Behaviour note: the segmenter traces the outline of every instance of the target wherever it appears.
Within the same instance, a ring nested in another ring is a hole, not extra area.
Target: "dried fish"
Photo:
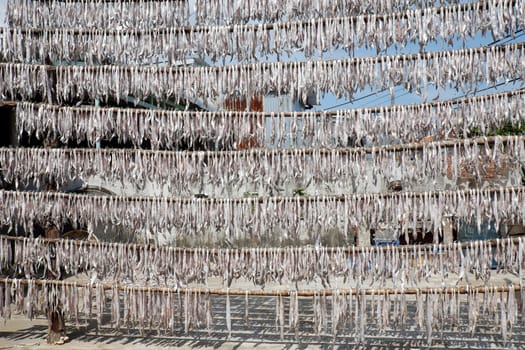
[[[8,61],[39,62],[54,58],[63,61],[80,61],[95,65],[110,61],[114,64],[142,64],[146,57],[167,56],[168,63],[177,65],[191,53],[200,56],[205,54],[216,62],[222,61],[224,56],[229,56],[240,62],[249,62],[271,54],[301,50],[308,59],[320,52],[342,49],[352,55],[356,47],[375,48],[379,52],[395,45],[400,49],[417,42],[422,48],[429,42],[429,38],[441,37],[443,41],[449,41],[461,31],[460,40],[469,40],[481,29],[490,31],[496,41],[507,35],[514,35],[525,23],[518,10],[524,6],[524,0],[517,0],[513,2],[487,2],[482,8],[476,3],[459,4],[447,7],[447,12],[436,6],[422,9],[408,9],[401,13],[375,14],[355,16],[317,18],[290,22],[266,23],[257,22],[248,24],[181,26],[177,25],[165,27],[152,26],[139,28],[116,28],[109,20],[103,26],[80,26],[80,29],[70,27],[8,28],[0,30],[0,52]],[[392,26],[403,26],[405,30],[399,32],[395,42],[389,33]],[[468,30],[464,30],[464,18],[470,18]],[[425,86],[422,99],[426,99],[427,84]],[[158,13],[161,24],[167,20]],[[345,36],[341,34],[336,28],[344,28]],[[501,32],[495,24],[506,28]],[[420,25],[429,21],[433,25]],[[453,29],[443,32],[444,27]],[[184,7],[177,9],[186,12]]]

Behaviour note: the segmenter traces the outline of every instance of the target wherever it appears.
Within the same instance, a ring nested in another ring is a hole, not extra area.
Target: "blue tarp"
[[[469,223],[464,221],[459,224],[457,236],[457,240],[461,242],[467,241],[478,240],[483,240],[499,238],[501,236],[497,230],[496,230],[494,222],[486,220],[481,225],[479,231],[476,222]]]

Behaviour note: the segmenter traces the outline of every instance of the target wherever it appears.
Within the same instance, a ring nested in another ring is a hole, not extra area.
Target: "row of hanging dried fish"
[[[191,7],[190,1],[172,0],[160,0],[156,1],[144,0],[96,1],[58,0],[43,1],[35,0],[8,0],[6,17],[9,26],[34,28],[55,27],[61,28],[72,27],[95,28],[133,28],[172,27],[187,24],[239,24],[251,21],[261,21],[270,22],[318,17],[335,17],[359,15],[368,13],[378,14],[403,11],[414,8],[422,8],[459,3],[458,0],[394,0],[390,1],[374,0],[354,0],[350,1],[338,0],[327,1],[311,0],[277,0],[255,1],[209,0],[196,0]]]
[[[504,125],[520,126],[525,122],[525,89],[508,93],[485,95],[457,101],[445,101],[437,103],[343,110],[331,112],[283,112],[269,113],[226,111],[209,112],[197,111],[168,111],[164,110],[79,107],[60,106],[27,102],[18,103],[16,107],[16,120],[19,137],[25,132],[33,134],[39,139],[47,138],[78,142],[87,141],[91,146],[101,140],[109,140],[114,137],[121,143],[131,142],[137,148],[146,140],[150,141],[152,149],[178,149],[183,145],[189,149],[201,147],[208,150],[240,148],[250,140],[257,146],[280,147],[296,147],[308,145],[314,147],[345,147],[369,143],[376,144],[391,140],[403,143],[417,141],[425,136],[450,137],[467,137],[474,128],[484,135]]]
[[[424,8],[434,6],[441,6],[458,3],[458,0],[391,0],[387,1],[375,0],[299,0],[266,0],[262,1],[252,0],[244,1],[242,4],[234,0],[195,0],[195,16],[197,23],[211,23],[215,24],[230,23],[245,23],[249,21],[266,21],[302,19],[308,19],[322,17],[334,17],[358,15],[367,13],[378,14],[403,11],[414,8]]]
[[[257,149],[241,151],[195,152],[178,152],[120,149],[21,148],[0,148],[0,163],[4,180],[11,183],[19,183],[24,187],[28,179],[37,185],[55,183],[57,188],[77,178],[87,181],[94,176],[114,185],[121,183],[121,190],[131,183],[139,191],[148,186],[148,193],[153,193],[148,183],[157,186],[153,191],[157,195],[165,195],[166,191],[177,196],[192,196],[198,192],[214,197],[235,197],[247,192],[256,192],[260,195],[292,194],[291,190],[299,188],[311,195],[360,193],[385,188],[393,181],[401,182],[404,190],[411,190],[430,182],[443,182],[440,187],[457,188],[459,178],[475,178],[479,181],[487,178],[508,177],[518,168],[515,184],[521,183],[521,166],[525,165],[525,136],[496,137],[378,147],[321,149],[309,148],[286,150]]]
[[[226,295],[212,295],[213,291],[165,289],[139,288],[57,281],[6,279],[0,282],[0,316],[7,320],[11,318],[13,312],[22,313],[31,318],[36,314],[60,308],[66,318],[72,320],[79,325],[95,316],[98,328],[109,325],[113,329],[137,328],[141,331],[156,331],[160,334],[196,331],[200,329],[216,332],[225,332],[230,336],[244,327],[250,327],[250,309],[256,305],[257,318],[253,321],[259,327],[272,328],[271,335],[279,334],[281,338],[303,334],[354,337],[354,341],[365,342],[367,337],[391,331],[414,330],[414,336],[431,344],[435,332],[454,332],[471,337],[478,333],[497,330],[504,344],[511,339],[513,327],[522,325],[525,314],[524,291],[513,285],[501,288],[493,287],[472,288],[465,291],[459,288],[447,289],[416,290],[414,294],[402,290],[375,294],[364,291],[355,293],[335,290],[315,292],[312,297],[300,297],[295,291],[268,297],[246,295],[244,308],[231,308],[231,300],[242,304],[242,297]],[[275,299],[275,308],[264,307],[263,301],[268,298]]]
[[[232,241],[248,239],[259,242],[271,240],[278,242],[289,240],[299,241],[319,239],[323,234],[336,230],[348,238],[360,229],[380,228],[389,225],[397,237],[404,233],[407,241],[409,233],[433,231],[436,242],[441,237],[443,220],[448,216],[455,216],[458,222],[471,222],[480,229],[482,223],[493,220],[497,230],[501,224],[522,223],[525,216],[525,187],[501,187],[470,190],[434,192],[410,192],[311,197],[273,197],[226,199],[98,196],[49,192],[30,192],[0,191],[0,199],[3,204],[0,210],[0,223],[14,229],[19,225],[27,232],[33,232],[34,224],[44,226],[50,223],[60,226],[66,223],[87,228],[92,233],[97,225],[114,226],[119,225],[145,240],[169,240],[192,237],[218,242],[226,239]]]
[[[454,50],[418,54],[325,61],[291,62],[279,62],[213,67],[107,66],[63,66],[53,67],[42,65],[16,64],[10,63],[0,64],[0,91],[3,99],[24,100],[33,100],[38,96],[48,102],[55,98],[61,103],[66,101],[115,99],[117,103],[131,95],[140,100],[153,96],[158,100],[173,98],[179,101],[193,101],[203,98],[215,99],[241,95],[248,99],[273,92],[289,94],[292,99],[306,101],[308,94],[313,90],[320,94],[331,92],[338,97],[345,96],[351,100],[356,91],[369,87],[374,91],[392,88],[400,84],[409,91],[420,94],[425,101],[430,83],[436,88],[452,88],[463,92],[474,91],[478,83],[483,82],[491,86],[503,80],[523,79],[525,75],[524,58],[525,44],[510,44],[472,49]],[[56,85],[51,90],[50,71],[56,71]]]
[[[278,284],[289,289],[303,289],[320,283],[326,288],[347,287],[367,288],[392,286],[396,288],[417,287],[439,281],[441,288],[455,286],[459,283],[473,284],[482,282],[487,286],[494,274],[509,273],[508,279],[516,277],[516,283],[523,281],[525,269],[525,238],[490,241],[474,241],[467,244],[454,243],[443,245],[384,247],[315,247],[215,249],[202,248],[186,249],[163,246],[66,240],[46,241],[40,238],[19,238],[0,235],[0,270],[6,274],[23,275],[29,279],[51,274],[57,279],[86,272],[87,278],[108,283],[125,283],[129,285],[169,286],[209,286],[218,282],[213,278],[221,278],[224,286],[232,287],[249,281],[259,288]]]
[[[304,53],[306,58],[319,57],[325,52],[344,48],[351,56],[356,47],[375,48],[379,53],[394,45],[400,48],[415,42],[422,46],[438,38],[451,43],[457,36],[464,40],[474,37],[479,32],[491,31],[494,41],[513,34],[525,25],[525,0],[493,2],[476,2],[444,8],[430,8],[422,10],[411,10],[397,14],[315,19],[306,21],[234,26],[201,26],[175,27],[162,29],[122,30],[68,28],[60,29],[40,28],[36,29],[4,28],[0,30],[0,57],[7,61],[24,63],[81,61],[90,64],[143,64],[150,61],[167,60],[169,65],[180,65],[181,61],[190,56],[205,56],[215,61],[230,59],[240,62],[256,62],[265,56],[285,53],[289,56],[298,51]]]
[[[148,290],[144,288],[125,288],[115,286],[108,291],[101,284],[89,285],[82,283],[38,280],[38,285],[35,280],[6,279],[0,286],[0,314],[6,320],[11,318],[12,313],[23,313],[31,319],[35,316],[57,310],[63,314],[65,318],[76,323],[77,327],[95,317],[97,322],[97,329],[104,325],[105,313],[111,313],[111,319],[109,323],[114,329],[129,328],[137,328],[141,331],[148,330],[179,331],[182,325],[186,333],[192,328],[212,327],[213,319],[210,295],[189,290],[184,293],[177,293],[176,288],[162,292]]]

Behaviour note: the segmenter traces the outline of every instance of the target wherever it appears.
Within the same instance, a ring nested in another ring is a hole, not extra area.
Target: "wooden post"
[[[47,307],[48,329],[47,343],[52,344],[63,344],[69,339],[65,334],[65,324],[61,305],[57,302],[50,301]],[[45,238],[55,239],[59,238],[59,233],[57,227],[52,224],[45,228]],[[54,274],[48,270],[46,278],[51,279],[56,279],[60,276]],[[51,264],[55,266],[56,258],[51,258]],[[57,305],[54,307],[51,305],[53,304]],[[57,269],[58,267],[54,268]]]
[[[48,315],[47,313],[48,321],[48,329],[47,344],[55,344],[57,345],[64,344],[67,339],[65,335],[65,327],[64,320],[61,308],[59,307],[53,311],[48,308]]]
[[[451,216],[444,216],[443,219],[442,223],[443,227],[443,243],[446,244],[453,243],[454,238],[453,237],[453,217]]]
[[[369,229],[365,227],[360,227],[359,230],[357,237],[357,245],[360,247],[366,247],[371,246],[370,235],[370,229]]]

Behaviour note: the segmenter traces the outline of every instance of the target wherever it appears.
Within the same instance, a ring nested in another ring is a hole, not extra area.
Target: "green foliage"
[[[525,134],[525,124],[514,124],[508,120],[499,128],[491,131],[483,135],[478,127],[473,127],[467,137],[488,136],[501,136],[520,135]]]
[[[306,192],[304,188],[297,188],[293,189],[293,195],[296,196],[305,196],[306,194]]]

